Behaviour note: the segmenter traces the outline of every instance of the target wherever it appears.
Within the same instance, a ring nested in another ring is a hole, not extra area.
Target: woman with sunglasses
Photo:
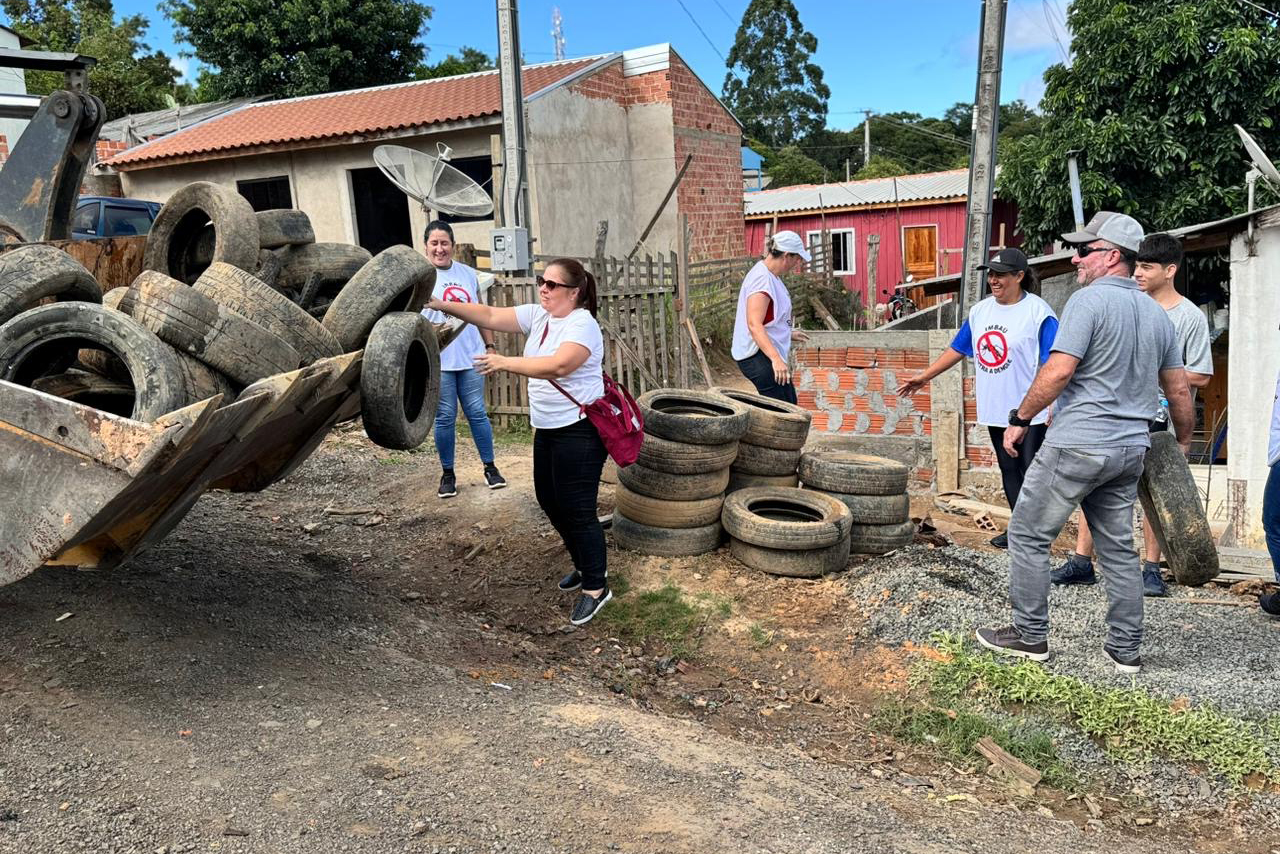
[[[574,569],[558,583],[561,590],[581,589],[569,617],[574,626],[589,622],[612,597],[606,579],[607,559],[604,536],[597,514],[598,487],[607,452],[596,429],[580,410],[603,396],[603,335],[595,318],[597,310],[596,281],[576,259],[556,259],[537,278],[539,302],[510,308],[432,300],[427,307],[462,319],[482,329],[527,335],[522,356],[506,356],[490,350],[473,358],[481,376],[504,370],[527,377],[531,424],[535,429],[533,471],[537,501],[564,542]]]
[[[948,348],[923,373],[898,385],[898,396],[913,395],[934,378],[968,357],[973,358],[978,425],[987,426],[1001,474],[1003,488],[1010,509],[1014,507],[1029,467],[1047,432],[1047,410],[1034,417],[1016,458],[1006,452],[1003,441],[1011,409],[1016,409],[1029,389],[1041,364],[1047,360],[1059,324],[1055,314],[1046,302],[1038,296],[1039,282],[1024,253],[1017,249],[1003,249],[978,269],[985,269],[991,295],[976,304]],[[990,540],[993,547],[1008,548],[1007,533],[1001,533]]]

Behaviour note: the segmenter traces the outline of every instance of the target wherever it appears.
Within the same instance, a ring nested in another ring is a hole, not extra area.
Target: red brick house
[[[678,190],[645,241],[642,252],[665,253],[675,249],[678,218],[687,213],[693,234],[690,253],[694,259],[738,255],[743,227],[740,160],[741,126],[668,44],[523,67],[532,234],[539,254],[592,255],[599,221],[608,220],[606,255],[629,253],[668,190],[687,153],[695,157]],[[372,151],[378,144],[396,143],[434,154],[439,142],[452,148],[452,165],[492,189],[502,112],[497,71],[485,72],[247,105],[118,154],[105,164],[120,172],[125,195],[162,202],[188,181],[207,180],[237,187],[257,208],[295,207],[310,214],[318,240],[358,243],[375,251],[398,242],[419,246],[426,217],[373,166]],[[455,221],[459,240],[486,246],[492,219]]]

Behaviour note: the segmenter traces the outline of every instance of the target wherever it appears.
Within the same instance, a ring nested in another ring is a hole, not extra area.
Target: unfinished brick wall
[[[688,215],[693,236],[690,247],[691,261],[735,257],[742,254],[742,237],[744,230],[741,159],[741,127],[696,76],[673,53],[669,69],[675,138],[675,160],[678,169],[690,152],[694,158],[677,192],[678,210]]]
[[[625,105],[627,98],[627,80],[623,75],[621,62],[616,62],[588,76],[574,81],[567,86],[569,90],[585,97],[601,100],[610,100]]]

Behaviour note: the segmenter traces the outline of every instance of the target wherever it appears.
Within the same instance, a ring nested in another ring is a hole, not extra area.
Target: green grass
[[[1123,761],[1144,761],[1158,757],[1206,766],[1236,785],[1256,776],[1280,782],[1280,769],[1269,756],[1280,755],[1280,715],[1263,720],[1249,720],[1224,713],[1210,704],[1196,704],[1159,697],[1137,687],[1109,688],[1092,686],[1074,677],[1053,674],[1034,663],[1003,664],[990,653],[975,650],[964,640],[948,633],[932,638],[941,656],[922,660],[914,676],[934,703],[962,706],[975,700],[1022,707],[1062,720],[1095,739],[1114,757]]]
[[[770,646],[776,634],[775,630],[771,629],[765,629],[759,622],[753,622],[749,628],[749,635],[753,649],[761,651]]]
[[[670,583],[661,588],[632,594],[624,575],[611,575],[610,581],[614,594],[613,600],[596,619],[622,640],[631,644],[660,646],[671,655],[687,659],[695,654],[700,643],[703,630],[712,619],[723,619],[731,613],[731,603],[708,594],[687,595],[678,587]]]

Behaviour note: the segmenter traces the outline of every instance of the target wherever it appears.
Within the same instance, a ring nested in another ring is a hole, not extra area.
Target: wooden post
[[[878,302],[878,291],[877,272],[880,235],[872,233],[867,236],[868,246],[866,266],[867,272],[867,303],[866,308],[869,329],[876,327],[875,319]]]
[[[683,345],[683,331],[688,324],[689,315],[688,306],[689,250],[688,215],[682,212],[679,217],[677,237],[678,271],[677,270],[675,303],[677,330],[675,341],[680,342],[678,349],[678,378],[680,387],[687,389],[690,385],[689,347]]]
[[[458,243],[455,250],[454,257],[461,263],[474,268],[476,267],[476,250],[474,244],[468,243]]]
[[[490,139],[492,176],[490,187],[499,188],[503,186],[503,157],[504,151],[500,134],[491,134]],[[502,205],[500,201],[494,205],[493,217],[495,229],[503,227]]]

